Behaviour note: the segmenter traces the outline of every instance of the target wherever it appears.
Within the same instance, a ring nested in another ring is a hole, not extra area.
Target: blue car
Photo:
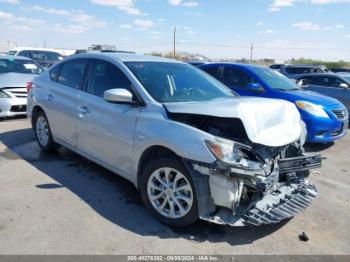
[[[223,83],[235,92],[243,96],[256,96],[261,97],[282,99],[294,103],[298,109],[304,122],[306,123],[308,134],[307,142],[324,143],[328,143],[341,138],[345,135],[347,130],[349,121],[348,112],[345,106],[336,99],[314,92],[301,89],[294,83],[283,75],[268,68],[253,65],[224,63],[217,63],[203,65],[199,67]]]

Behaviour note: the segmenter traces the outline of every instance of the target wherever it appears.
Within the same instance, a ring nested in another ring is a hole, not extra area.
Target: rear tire
[[[174,157],[165,157],[152,162],[143,170],[140,182],[140,191],[142,200],[148,211],[162,223],[174,227],[183,227],[191,225],[198,220],[198,209],[196,193],[191,177],[183,163]]]
[[[45,114],[43,111],[40,111],[35,115],[34,120],[34,126],[35,136],[37,141],[39,145],[42,150],[48,152],[52,152],[58,149],[59,145],[53,141],[51,130],[49,124],[49,123]]]

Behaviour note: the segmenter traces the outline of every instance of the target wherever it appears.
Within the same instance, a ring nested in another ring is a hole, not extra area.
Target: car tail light
[[[28,94],[33,86],[33,83],[30,81],[28,81],[26,85],[27,92]]]

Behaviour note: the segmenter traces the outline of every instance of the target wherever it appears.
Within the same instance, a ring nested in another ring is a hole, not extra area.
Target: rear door
[[[74,59],[66,62],[55,67],[50,70],[51,83],[48,87],[48,91],[45,98],[45,106],[47,113],[50,126],[54,136],[75,147],[77,143],[77,110],[78,98],[81,93],[81,88],[82,90],[84,76],[86,73],[88,59]]]
[[[133,142],[137,116],[139,111],[138,107],[132,104],[112,103],[108,102],[103,99],[103,95],[106,90],[119,88],[126,89],[132,92],[131,88],[131,84],[127,77],[114,65],[103,60],[92,59],[89,80],[84,92],[78,99],[78,148],[88,154],[101,161],[110,165],[124,173],[128,173],[127,170],[131,168]]]

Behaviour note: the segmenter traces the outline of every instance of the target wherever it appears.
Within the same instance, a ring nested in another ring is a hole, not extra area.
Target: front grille
[[[347,118],[347,109],[333,109],[335,110],[331,110],[333,114],[337,117],[338,120],[343,120]]]
[[[17,113],[26,112],[26,105],[15,105],[17,106],[12,106],[10,110],[12,112]]]
[[[26,87],[4,87],[6,88],[2,88],[2,90],[7,92],[8,93],[9,93],[18,98],[27,98],[27,91]]]

